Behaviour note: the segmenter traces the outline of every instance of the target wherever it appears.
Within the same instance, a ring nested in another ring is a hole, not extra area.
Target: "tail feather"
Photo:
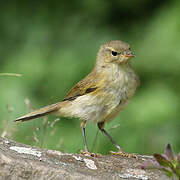
[[[37,118],[44,116],[48,114],[53,113],[59,110],[60,108],[60,104],[61,104],[60,102],[58,103],[47,106],[44,107],[38,110],[32,111],[34,112],[28,113],[28,114],[18,118],[14,120],[15,122],[20,121],[22,122]]]

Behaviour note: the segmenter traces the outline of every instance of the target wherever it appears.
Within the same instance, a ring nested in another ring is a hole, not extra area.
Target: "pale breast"
[[[138,82],[138,78],[136,74],[131,68],[130,66],[120,67],[120,69],[114,73],[114,75],[112,83],[108,83],[114,88],[111,88],[110,86],[106,89],[110,89],[106,92],[110,94],[111,94],[111,98],[108,104],[108,112],[106,116],[105,118],[104,116],[104,121],[109,121],[113,118],[127,105],[129,101],[133,96],[137,87]]]

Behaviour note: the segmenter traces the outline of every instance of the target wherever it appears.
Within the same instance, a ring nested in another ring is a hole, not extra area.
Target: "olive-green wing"
[[[93,92],[98,90],[99,86],[98,88],[99,82],[99,78],[95,78],[98,77],[93,71],[92,73],[91,73],[82,80],[77,83],[67,94],[64,100],[63,101],[67,100],[71,101],[75,99],[80,96]]]

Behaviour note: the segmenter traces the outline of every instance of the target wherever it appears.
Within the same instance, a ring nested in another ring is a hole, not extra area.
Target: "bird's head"
[[[130,48],[129,44],[122,41],[117,40],[115,41],[111,41],[107,43],[106,43],[100,47],[97,57],[97,62],[95,63],[102,65],[111,63],[116,64],[124,64],[128,62],[130,58],[135,57],[135,56],[130,49]]]

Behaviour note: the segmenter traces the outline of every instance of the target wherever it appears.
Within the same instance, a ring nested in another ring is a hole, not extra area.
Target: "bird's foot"
[[[119,155],[123,157],[132,158],[136,158],[137,159],[138,158],[136,154],[127,153],[121,150],[117,151],[119,152],[110,151],[111,154],[114,155]]]
[[[80,150],[79,152],[83,155],[85,156],[96,157],[100,157],[100,154],[94,153],[90,153],[92,152]]]

